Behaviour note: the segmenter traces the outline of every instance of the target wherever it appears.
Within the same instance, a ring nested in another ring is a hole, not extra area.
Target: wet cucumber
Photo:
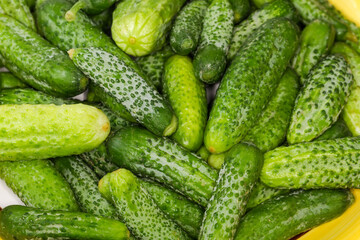
[[[230,4],[231,3],[234,13],[234,23],[238,23],[242,21],[243,19],[247,17],[251,10],[251,6],[249,0],[229,0]]]
[[[191,151],[195,151],[199,149],[203,142],[203,136],[207,118],[207,104],[205,87],[203,83],[195,77],[192,61],[189,57],[177,55],[175,55],[168,59],[165,65],[165,69],[163,79],[163,91],[170,103],[178,120],[178,127],[172,138],[182,146]]]
[[[228,150],[237,143],[241,141],[260,116],[266,103],[270,100],[272,94],[275,90],[286,68],[296,49],[298,40],[298,34],[297,27],[289,20],[282,18],[278,18],[269,20],[256,31],[246,43],[243,47],[243,49],[232,62],[222,80],[215,99],[205,131],[204,141],[207,148],[211,153],[220,153]]]
[[[21,88],[27,88],[28,86],[19,79],[12,74],[8,72],[0,72],[0,90],[3,89]]]
[[[66,12],[65,17],[66,21],[74,21],[76,18],[77,13],[81,10],[88,14],[89,15],[96,15],[110,8],[116,1],[117,0],[79,0]]]
[[[351,86],[354,79],[349,66],[343,57],[335,55],[329,55],[322,59],[311,71],[305,80],[305,84],[297,98],[287,135],[287,140],[289,144],[293,144],[297,143],[310,141],[321,135],[325,131],[337,120],[350,94]]]
[[[349,190],[338,190],[322,189],[320,190],[299,191],[292,193],[283,195],[269,200],[252,209],[244,216],[239,225],[235,240],[286,240],[321,224],[329,221],[339,216],[354,202],[354,198]]]
[[[247,209],[249,209],[253,208],[269,199],[273,198],[279,195],[284,194],[289,192],[290,191],[286,189],[282,189],[272,188],[267,186],[260,181],[258,181],[253,188],[253,190],[251,191],[249,199],[247,205]]]
[[[321,135],[317,138],[314,140],[327,140],[341,138],[347,137],[351,137],[352,135],[349,129],[346,124],[342,118],[339,118],[334,124]]]
[[[30,9],[25,0],[0,0],[0,13],[3,14],[7,15],[17,20],[23,24],[27,27],[31,28],[34,31],[36,31],[36,28],[34,19],[31,13]]]

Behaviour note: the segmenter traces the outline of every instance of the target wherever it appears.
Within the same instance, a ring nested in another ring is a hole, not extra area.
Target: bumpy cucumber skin
[[[173,115],[171,108],[168,104],[152,85],[148,85],[146,81],[135,71],[114,55],[98,48],[79,48],[70,53],[72,59],[76,66],[84,72],[89,78],[93,80],[94,84],[100,88],[119,103],[123,105],[137,121],[143,125],[155,134],[164,136],[168,126],[172,123]]]
[[[289,144],[293,144],[297,143],[310,141],[321,135],[325,131],[337,120],[340,113],[348,99],[353,81],[353,76],[349,66],[343,57],[335,55],[329,55],[322,59],[311,71],[305,80],[305,84],[297,97],[296,102],[287,135],[287,140]]]
[[[133,56],[143,56],[149,54],[154,51],[161,49],[165,43],[165,39],[172,22],[172,20],[186,0],[125,0],[118,5],[113,13],[112,37],[118,46],[125,52]]]
[[[190,199],[206,207],[207,201],[210,197],[217,178],[217,172],[200,159],[191,153],[187,151],[175,143],[168,139],[158,137],[146,130],[138,127],[129,127],[118,131],[107,143],[107,147],[110,159],[119,166],[130,170],[140,177],[145,177],[163,184],[173,189],[178,192],[182,193]]]
[[[183,55],[187,55],[195,51],[197,47],[199,42],[202,29],[203,20],[208,6],[207,0],[197,0],[188,3],[179,13],[174,22],[170,35],[170,44],[172,49],[178,54]]]
[[[246,213],[246,206],[251,192],[259,177],[260,172],[263,160],[263,155],[259,149],[251,145],[242,143],[235,146],[226,154],[225,161],[220,171],[218,179],[206,209],[200,232],[199,240],[212,239],[233,239],[235,236],[236,230],[241,217]]]
[[[349,190],[338,190],[322,189],[320,190],[298,191],[271,199],[250,210],[240,222],[235,240],[285,240],[290,239],[298,234],[331,220],[339,216],[354,202],[354,198]]]
[[[317,138],[314,140],[327,140],[341,138],[347,137],[351,137],[352,135],[352,134],[346,124],[342,118],[339,118],[334,124],[321,135]]]
[[[249,17],[234,28],[233,34],[230,47],[229,52],[227,56],[228,60],[234,59],[239,50],[249,36],[258,28],[268,20],[278,17],[284,17],[296,21],[298,20],[298,15],[293,5],[287,0],[276,0],[251,14]]]
[[[328,23],[320,20],[315,20],[306,26],[302,32],[300,38],[300,42],[299,47],[295,56],[292,63],[292,67],[301,78],[300,79],[301,83],[304,84],[304,80],[310,71],[319,61],[319,60],[329,52],[334,42],[336,33],[334,27]]]
[[[282,189],[272,188],[267,186],[260,181],[258,181],[253,188],[250,194],[250,196],[247,205],[247,209],[250,209],[255,207],[265,201],[272,198],[285,193],[289,192],[290,191],[286,189]]]
[[[0,110],[4,116],[0,120],[0,144],[1,148],[0,153],[0,161],[11,161],[41,159],[71,155],[89,151],[96,147],[104,141],[108,135],[110,130],[110,123],[106,116],[99,110],[91,106],[87,106],[82,104],[55,106],[57,105],[0,105]]]
[[[234,13],[234,23],[238,23],[242,21],[243,19],[247,17],[251,10],[251,8],[249,0],[229,0],[230,4],[231,3]]]
[[[0,13],[3,14],[7,15],[17,20],[23,24],[27,27],[31,28],[32,30],[36,32],[35,20],[34,19],[29,7],[26,2],[26,0],[0,0],[0,4],[1,6]]]
[[[22,88],[27,88],[28,86],[19,79],[12,74],[8,72],[0,72],[0,90],[5,89]]]
[[[60,50],[46,41],[33,31],[14,19],[10,17],[0,14],[0,61],[17,77],[26,83],[35,88],[53,95],[67,97],[72,97],[85,91],[88,81],[84,75],[78,70],[65,53]]]
[[[256,124],[250,130],[243,141],[246,142],[250,142],[256,145],[262,152],[266,152],[280,145],[285,140],[293,109],[297,95],[299,90],[298,77],[294,71],[290,69],[288,69],[281,78],[277,87],[267,106]]]
[[[163,82],[164,86],[163,89],[164,93],[167,97],[178,120],[178,127],[172,138],[185,148],[191,151],[195,151],[199,149],[203,142],[203,138],[207,117],[207,103],[205,87],[203,83],[195,77],[193,65],[191,59],[185,56],[175,55],[166,61]]]
[[[351,137],[331,140],[317,141],[306,143],[301,143],[286,147],[280,147],[266,153],[260,180],[270,187],[277,187],[290,189],[297,188],[302,188],[306,189],[313,188],[360,188],[360,182],[357,174],[360,168],[358,158],[360,154],[360,137]]]
[[[224,152],[243,139],[249,130],[256,122],[271,96],[277,85],[296,49],[298,40],[298,34],[296,26],[287,19],[279,18],[270,20],[259,28],[246,43],[228,68],[219,87],[209,119],[206,127],[204,141],[207,148],[211,153],[219,153]]]
[[[156,204],[147,191],[141,185],[140,181],[129,171],[125,169],[120,169],[112,173],[106,175],[99,181],[99,189],[102,194],[115,205],[122,219],[136,238],[143,239],[180,239],[190,239],[182,229],[165,215]]]
[[[46,160],[35,160],[31,161],[18,161],[14,162],[8,161],[0,161],[0,178],[4,180],[9,187],[14,191],[25,204],[27,206],[51,210],[78,211],[80,210],[71,189],[63,177],[59,174],[50,161]]]
[[[214,83],[220,79],[226,67],[226,57],[230,43],[234,24],[234,19],[232,7],[228,0],[213,0],[207,10],[203,22],[203,28],[198,48],[194,58],[194,66],[195,76],[202,81],[209,84]]]
[[[78,212],[68,212],[51,210],[45,210],[21,206],[14,205],[7,207],[0,212],[0,236],[6,240],[25,239],[68,239],[101,240],[122,240],[129,239],[130,234],[124,223],[107,218],[97,217],[91,214]]]

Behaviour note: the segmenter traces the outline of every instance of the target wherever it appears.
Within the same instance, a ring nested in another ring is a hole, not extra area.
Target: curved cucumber
[[[3,14],[7,15],[17,20],[23,24],[27,27],[31,28],[32,30],[36,32],[35,20],[34,19],[29,7],[26,2],[26,0],[0,0],[0,13]]]
[[[347,137],[351,137],[352,135],[349,129],[346,124],[342,118],[339,118],[334,124],[321,135],[317,138],[314,140],[327,140],[341,138]]]
[[[85,12],[90,15],[94,15],[99,14],[112,6],[116,1],[117,0],[78,0],[71,8],[71,9],[67,11],[65,15],[65,19],[68,21],[74,21],[79,10],[83,10]]]
[[[0,90],[3,89],[23,88],[27,88],[28,86],[19,79],[12,74],[7,72],[0,72]]]
[[[287,189],[282,189],[272,188],[267,186],[260,181],[258,181],[253,188],[253,190],[251,191],[249,199],[247,205],[247,209],[249,209],[253,208],[269,199],[270,199],[282,194],[288,193],[290,191]]]
[[[249,0],[229,0],[230,4],[231,3],[234,13],[234,23],[238,23],[242,21],[243,19],[247,17],[251,10],[251,8]]]

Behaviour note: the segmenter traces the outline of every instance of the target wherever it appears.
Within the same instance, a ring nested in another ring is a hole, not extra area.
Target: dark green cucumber
[[[190,239],[182,229],[175,223],[169,219],[167,217],[156,204],[147,191],[141,185],[139,179],[126,169],[121,169],[108,174],[101,179],[99,183],[99,189],[102,194],[115,205],[122,219],[129,228],[131,232],[136,238],[143,239],[177,239],[181,240],[186,239]]]
[[[68,21],[74,21],[76,18],[77,13],[81,10],[90,15],[94,15],[99,14],[104,11],[110,8],[116,1],[117,0],[78,0],[66,13],[64,18]]]
[[[26,83],[35,88],[53,95],[68,97],[72,97],[85,91],[88,81],[84,75],[78,70],[65,53],[60,50],[46,41],[33,31],[14,19],[10,17],[0,14],[0,58],[6,67],[17,77]]]
[[[113,8],[111,7],[96,15],[91,16],[91,18],[95,25],[99,27],[101,29],[107,32],[108,31],[110,30],[112,22],[112,16]]]
[[[246,206],[251,192],[259,177],[260,172],[263,160],[263,155],[259,149],[250,145],[241,143],[235,146],[226,154],[225,161],[222,167],[215,187],[206,209],[200,233],[199,240],[212,239],[216,240],[229,239],[233,239],[235,236],[236,230],[241,217],[246,213]]]
[[[110,159],[119,166],[130,170],[140,177],[144,177],[163,184],[183,194],[192,200],[206,207],[207,201],[211,195],[217,176],[217,172],[200,159],[193,154],[180,147],[180,146],[168,139],[158,137],[146,130],[138,127],[130,127],[119,130],[108,142],[107,145]]]
[[[207,161],[209,165],[210,166],[215,169],[220,170],[225,160],[225,157],[226,153],[221,153],[219,154],[212,154],[208,157]]]
[[[51,162],[47,160],[34,160],[32,161],[21,161],[17,162],[1,161],[0,164],[0,178],[4,180],[8,186],[12,189],[27,206],[29,206],[51,210],[79,211],[79,208],[72,191],[65,179],[58,173]]]
[[[197,47],[199,42],[202,29],[203,21],[208,5],[207,0],[197,0],[188,3],[179,13],[174,22],[170,35],[170,44],[172,49],[178,54],[183,55],[187,55],[195,51]]]
[[[204,145],[203,146],[202,145],[198,151],[197,150],[197,155],[202,159],[207,162],[209,155],[210,157],[210,152],[208,151]]]
[[[247,41],[242,50],[232,62],[222,80],[215,99],[206,128],[205,133],[204,141],[207,148],[211,153],[221,153],[226,151],[244,138],[249,130],[256,122],[277,86],[286,68],[296,49],[298,40],[298,34],[297,27],[289,20],[282,18],[276,18],[268,21],[258,29]]]
[[[157,91],[154,86],[148,84],[138,73],[128,66],[118,57],[99,48],[78,48],[69,51],[70,57],[78,68],[82,70],[93,81],[96,86],[100,88],[119,103],[123,105],[137,121],[154,133],[158,135],[169,136],[175,132],[177,127],[177,121],[169,105]]]
[[[27,239],[73,239],[96,240],[124,240],[130,238],[130,234],[125,224],[115,220],[95,216],[91,214],[78,212],[68,212],[51,210],[45,210],[21,206],[14,205],[5,208],[0,213],[0,236],[4,238],[4,240]]]
[[[317,138],[314,140],[327,140],[341,138],[347,137],[351,137],[352,135],[349,129],[346,124],[342,118],[339,118],[334,124],[321,135]]]
[[[309,73],[305,80],[305,84],[297,98],[287,135],[287,140],[289,144],[311,141],[322,134],[325,131],[335,122],[336,122],[341,111],[345,105],[350,94],[351,87],[353,80],[353,76],[350,67],[342,56],[334,55],[329,55],[322,59]]]
[[[0,0],[0,13],[3,14],[7,15],[15,19],[23,24],[27,27],[31,28],[34,31],[36,31],[36,28],[34,19],[29,7],[26,2],[26,0]]]
[[[227,56],[228,60],[232,60],[236,55],[241,47],[245,42],[248,37],[258,28],[268,20],[279,17],[284,17],[292,20],[297,22],[298,16],[296,10],[292,4],[287,0],[277,0],[265,6],[261,9],[257,10],[251,14],[248,18],[235,27],[234,30],[228,55]]]
[[[226,66],[226,57],[230,43],[234,23],[233,22],[234,17],[232,7],[228,0],[213,0],[207,10],[203,22],[203,27],[199,44],[194,59],[194,66],[195,76],[202,81],[209,84],[217,82],[221,78]]]
[[[321,20],[315,20],[307,25],[304,29],[300,37],[300,44],[292,63],[292,67],[300,77],[301,83],[304,84],[304,80],[310,71],[319,61],[319,60],[329,52],[334,42],[336,33],[334,27],[328,23]]]
[[[234,13],[234,23],[238,23],[242,21],[243,19],[247,17],[251,10],[251,8],[249,0],[229,0],[230,4],[231,3]]]
[[[249,209],[253,208],[269,199],[273,198],[279,195],[289,192],[290,191],[286,189],[282,189],[272,188],[267,186],[260,181],[258,181],[251,192],[250,195],[247,205],[247,209]]]
[[[0,90],[3,89],[21,88],[27,88],[28,86],[28,85],[24,83],[19,79],[12,74],[8,72],[0,72]]]
[[[252,209],[244,216],[239,225],[235,240],[286,240],[321,224],[329,221],[339,216],[354,202],[354,198],[349,190],[334,190],[322,189],[320,190],[299,191],[292,193],[283,195],[269,200]]]
[[[299,88],[298,77],[293,70],[288,69],[281,78],[279,83],[265,110],[262,112],[261,116],[255,125],[250,130],[243,141],[246,142],[250,142],[256,145],[261,151],[266,152],[280,145],[285,140],[293,109]]]
[[[274,1],[275,0],[251,0],[254,5],[258,8],[260,8],[264,6],[266,4],[268,4]]]
[[[199,149],[203,142],[204,129],[207,121],[207,103],[205,87],[203,83],[195,77],[192,61],[189,57],[177,55],[175,55],[167,60],[163,77],[163,91],[170,103],[178,120],[178,127],[172,138],[185,148],[191,151],[195,151]]]

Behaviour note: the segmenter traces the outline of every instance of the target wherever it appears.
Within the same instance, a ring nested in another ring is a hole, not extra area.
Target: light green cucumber
[[[317,138],[314,140],[327,140],[341,138],[347,137],[351,137],[352,135],[352,134],[346,124],[342,118],[339,118],[334,124],[321,135]]]
[[[209,165],[210,166],[215,169],[220,170],[225,160],[225,157],[226,153],[221,153],[219,154],[212,154],[208,157],[207,161]]]
[[[27,27],[32,29],[32,30],[36,32],[35,20],[34,19],[29,7],[26,2],[26,0],[0,0],[0,13],[12,17],[23,24]]]
[[[207,162],[209,155],[210,157],[210,152],[208,151],[204,145],[203,146],[202,145],[198,151],[197,150],[197,155],[202,159]]]
[[[253,208],[269,199],[273,198],[279,195],[284,194],[289,192],[290,191],[286,189],[282,189],[272,188],[267,186],[260,181],[258,181],[253,188],[253,190],[251,191],[249,199],[247,205],[247,209],[249,209]]]
[[[12,74],[8,72],[0,72],[0,90],[3,89],[21,88],[27,88],[28,86],[28,85],[24,83],[19,79]]]

